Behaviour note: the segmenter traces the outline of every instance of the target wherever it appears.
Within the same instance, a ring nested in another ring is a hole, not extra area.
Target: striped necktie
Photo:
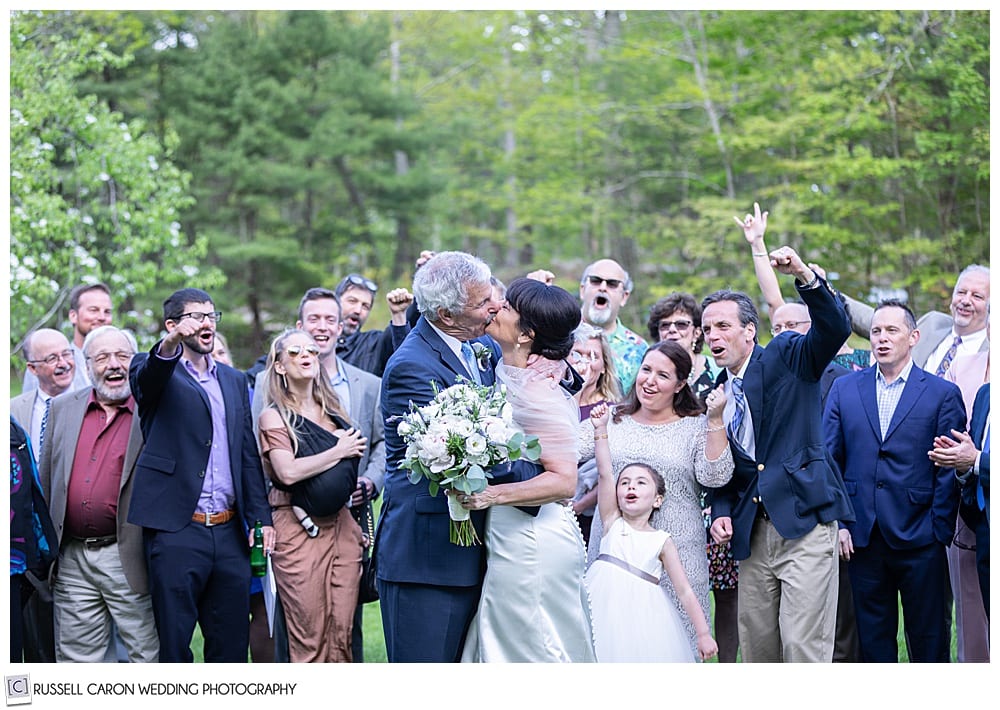
[[[961,344],[962,340],[961,336],[956,336],[951,346],[940,363],[935,372],[935,376],[942,377],[947,372],[957,352],[957,348]]]
[[[742,451],[746,427],[746,403],[742,383],[742,378],[735,376],[732,380],[732,391],[735,407],[734,413],[729,425],[728,433],[731,441],[734,442]]]
[[[37,456],[40,456],[43,444],[50,412],[51,408],[52,399],[51,397],[45,401],[45,408],[41,422],[40,427],[38,445],[38,451]]]

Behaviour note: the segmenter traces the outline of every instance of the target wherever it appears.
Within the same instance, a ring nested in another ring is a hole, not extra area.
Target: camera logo
[[[5,677],[6,704],[9,706],[16,705],[31,704],[31,688],[28,675],[14,675]]]

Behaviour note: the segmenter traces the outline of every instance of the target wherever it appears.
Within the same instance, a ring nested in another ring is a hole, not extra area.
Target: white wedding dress
[[[557,503],[542,504],[535,518],[513,506],[494,506],[488,510],[485,538],[487,566],[479,608],[467,634],[462,662],[595,662],[589,600],[583,579],[587,554],[580,529],[570,507]],[[551,381],[532,378],[532,370],[500,365],[497,369],[497,381],[505,384],[517,426],[526,433],[539,436],[543,460],[577,460],[578,406],[561,387],[551,387]]]

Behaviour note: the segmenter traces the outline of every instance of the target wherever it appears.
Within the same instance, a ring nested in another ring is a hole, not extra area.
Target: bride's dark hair
[[[571,353],[574,342],[574,332],[581,320],[581,309],[577,300],[563,288],[520,276],[508,285],[506,296],[507,303],[519,314],[519,326],[522,332],[533,336],[530,352],[551,360],[562,360]]]

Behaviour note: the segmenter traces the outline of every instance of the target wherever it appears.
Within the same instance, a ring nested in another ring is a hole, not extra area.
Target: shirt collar
[[[130,394],[128,398],[123,402],[117,404],[116,406],[120,409],[124,408],[131,413],[134,413],[134,408],[135,402],[134,397]],[[101,403],[97,399],[96,394],[96,390],[92,389],[87,401],[87,405],[88,409],[93,406],[102,407]]]
[[[188,372],[196,379],[202,376],[201,374],[193,364],[193,362],[182,354],[181,361]],[[206,354],[207,362],[208,365],[206,375],[214,378],[216,377],[217,365],[210,354]]]
[[[977,350],[982,344],[986,337],[987,332],[987,328],[985,327],[978,331],[962,336],[962,345],[968,348]],[[949,342],[953,342],[955,337],[959,337],[953,325],[950,336]]]
[[[876,378],[884,386],[889,386],[897,381],[901,381],[905,384],[908,380],[914,364],[911,356],[897,378],[891,383],[887,382],[882,372],[880,364],[876,366]]]
[[[462,342],[453,336],[443,332],[430,321],[428,319],[427,323],[441,338],[444,342],[460,360],[464,362],[461,351]]]

